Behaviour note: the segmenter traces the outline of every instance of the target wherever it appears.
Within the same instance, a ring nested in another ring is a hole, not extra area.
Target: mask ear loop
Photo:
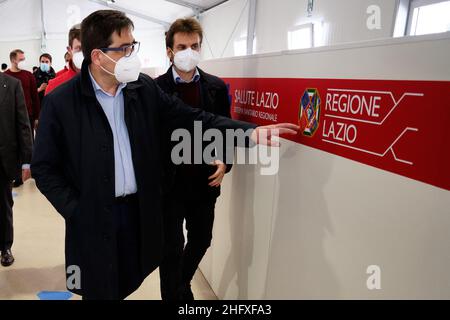
[[[100,68],[104,71],[110,75],[115,76],[115,73],[112,73],[104,68],[104,67],[100,65]],[[102,51],[100,50],[101,53],[109,59],[116,64],[118,63],[113,59],[107,55]]]

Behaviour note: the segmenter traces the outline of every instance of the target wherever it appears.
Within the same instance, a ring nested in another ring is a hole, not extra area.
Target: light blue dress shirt
[[[115,95],[114,96],[103,90],[95,80],[89,69],[89,74],[91,78],[95,93],[97,99],[106,115],[113,134],[114,145],[115,183],[115,196],[120,197],[136,193],[137,191],[137,186],[132,158],[130,141],[124,115],[124,99],[123,90],[126,84],[120,84]]]
[[[187,81],[183,80],[180,76],[176,71],[174,67],[172,67],[172,72],[175,83],[179,84],[183,83],[187,83],[196,82],[200,80],[200,74],[198,70],[198,68],[196,68],[196,70],[192,79],[190,80],[192,81]]]

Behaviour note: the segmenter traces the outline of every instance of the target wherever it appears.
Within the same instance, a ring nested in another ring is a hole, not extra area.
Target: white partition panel
[[[358,298],[379,299],[450,298],[450,191],[300,144],[282,139],[280,171],[274,176],[261,176],[258,166],[236,165],[231,173],[225,178],[222,195],[217,204],[213,243],[201,265],[201,269],[220,299],[354,299]],[[304,78],[450,81],[450,38],[448,34],[421,37],[387,40],[301,51],[207,61],[201,65],[206,71],[225,78]],[[369,290],[367,268],[373,265],[380,267],[381,289]],[[448,90],[440,93],[447,98],[450,94]],[[450,117],[445,120],[450,127]]]

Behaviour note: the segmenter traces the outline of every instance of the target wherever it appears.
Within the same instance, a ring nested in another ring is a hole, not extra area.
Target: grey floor
[[[65,284],[64,255],[64,221],[45,198],[37,189],[33,180],[27,182],[22,186],[13,190],[14,200],[14,217],[15,239],[13,251],[16,261],[13,266],[7,268],[0,266],[0,300],[8,299],[21,300],[38,300],[37,293],[44,291],[66,291]],[[160,300],[158,269],[147,278],[139,289],[128,298],[132,300]],[[199,270],[194,277],[192,285],[195,298],[199,300],[213,300],[218,299]],[[80,296],[73,296],[71,300],[79,300]]]

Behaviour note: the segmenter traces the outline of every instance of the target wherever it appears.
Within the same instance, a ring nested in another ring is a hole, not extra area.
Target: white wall
[[[247,35],[248,7],[249,8],[247,0],[231,0],[205,13],[200,16],[200,22],[204,30],[204,40],[202,50],[203,58],[206,59],[218,58],[234,56],[234,45],[235,41]]]
[[[16,0],[14,1],[8,1],[0,4],[0,63],[7,63],[10,67],[9,55],[12,50],[17,49],[21,49],[26,52],[30,64],[35,64],[39,57],[40,47],[41,43],[40,39],[41,35],[40,20],[40,1],[36,0]]]
[[[311,18],[307,16],[307,0],[283,0],[279,1],[267,0],[257,0],[256,25],[256,46],[255,53],[277,52],[288,49],[287,33],[292,28],[300,24],[311,23],[321,23],[323,35],[317,43],[319,45],[329,45],[392,37],[392,34],[396,4],[396,0],[316,0]],[[208,42],[204,42],[203,55],[205,59],[228,57],[234,56],[234,44],[239,38],[247,36],[248,14],[249,6],[247,0],[230,0],[230,1],[202,15],[200,19],[206,34]],[[381,29],[369,30],[366,23],[369,16],[366,11],[370,5],[378,5],[381,10]],[[317,35],[315,40],[319,40]]]
[[[258,38],[257,53],[270,52],[284,50],[288,50],[287,41],[287,31],[296,25],[312,22],[312,23],[323,22],[325,29],[324,41],[323,45],[329,45],[382,38],[388,38],[392,36],[392,28],[394,15],[395,1],[391,0],[346,0],[342,1],[328,0],[321,0],[315,1],[315,6],[311,17],[307,17],[307,0],[285,0],[280,2],[267,0],[258,0],[256,33]],[[369,16],[366,11],[370,5],[376,5],[380,7],[381,11],[381,29],[369,30],[366,23]]]
[[[203,260],[200,267],[217,296],[223,299],[450,299],[450,253],[448,249],[450,221],[450,192],[436,187],[289,141],[282,140],[280,170],[276,176],[260,176],[258,167],[238,165],[225,177],[222,194],[217,203],[212,246]],[[450,33],[440,35],[386,40],[256,56],[205,61],[202,65],[208,72],[230,78],[295,78],[425,80],[450,81]],[[380,265],[382,290],[368,290],[366,286],[368,265]]]

